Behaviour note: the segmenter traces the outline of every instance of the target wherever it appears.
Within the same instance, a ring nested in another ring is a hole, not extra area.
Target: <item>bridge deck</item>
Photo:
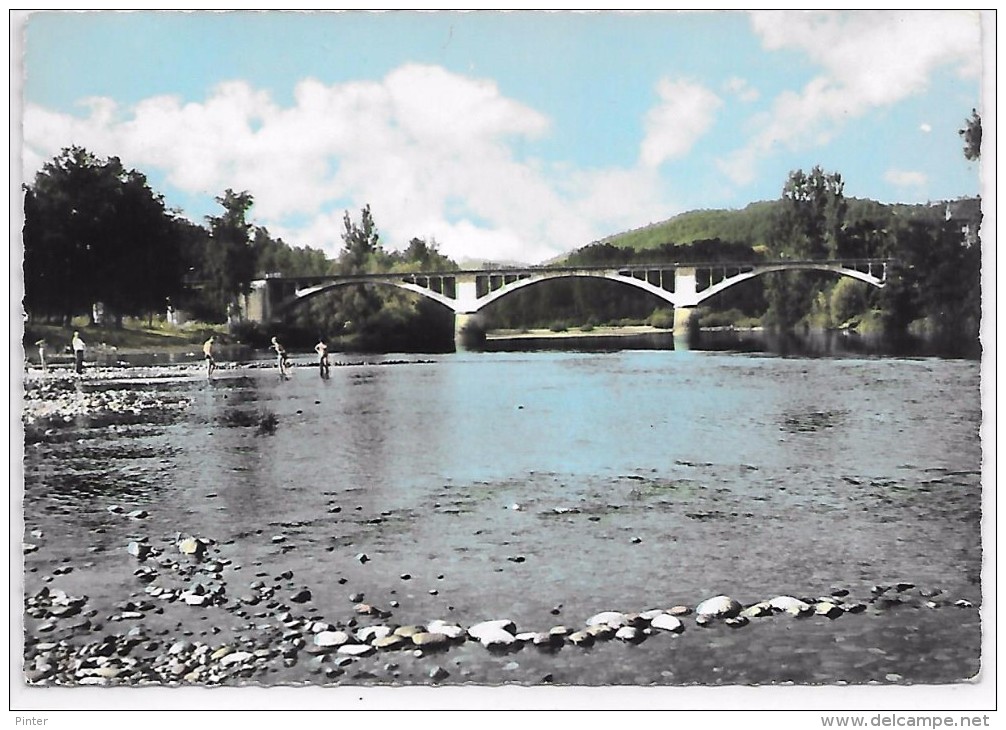
[[[499,275],[573,274],[579,272],[641,272],[682,268],[693,269],[717,269],[760,268],[782,266],[791,266],[795,268],[810,266],[830,266],[852,269],[863,266],[890,264],[891,259],[881,258],[863,258],[859,259],[778,259],[772,260],[683,262],[561,266],[538,265],[526,266],[504,266],[491,268],[444,270],[412,272],[394,272],[347,274],[332,274],[309,276],[286,276],[266,275],[264,279],[295,283],[316,283],[328,281],[384,281],[406,277],[435,278]]]

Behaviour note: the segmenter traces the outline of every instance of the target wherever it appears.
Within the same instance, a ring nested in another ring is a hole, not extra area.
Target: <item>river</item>
[[[84,394],[116,389],[174,399],[185,407],[108,417],[82,415],[32,424],[26,429],[24,538],[38,549],[26,555],[25,594],[56,588],[88,596],[91,626],[38,630],[45,618],[25,617],[28,646],[61,638],[70,646],[136,628],[151,659],[180,638],[209,645],[295,642],[276,618],[286,609],[332,624],[421,624],[440,618],[465,627],[487,619],[512,619],[518,631],[578,627],[602,609],[634,612],[696,603],[722,593],[747,605],[783,594],[812,600],[834,593],[867,609],[838,618],[771,616],[738,628],[718,624],[702,629],[688,617],[682,635],[654,631],[646,640],[493,653],[470,641],[440,653],[379,652],[333,671],[330,658],[293,651],[235,680],[269,684],[478,683],[560,684],[939,683],[963,681],[978,673],[981,654],[981,410],[979,361],[935,358],[777,356],[767,352],[654,350],[526,351],[347,357],[323,380],[304,354],[287,380],[270,367],[227,367],[208,380],[199,366],[168,366],[153,378],[120,373],[67,385]],[[171,553],[177,534],[209,537],[230,604],[206,608],[169,604],[122,619],[123,601],[147,598],[126,545],[137,539]],[[278,599],[309,587],[308,603],[242,606],[238,598],[256,581],[276,586]],[[387,612],[379,619],[353,613],[361,600]],[[144,510],[131,520],[121,511]]]

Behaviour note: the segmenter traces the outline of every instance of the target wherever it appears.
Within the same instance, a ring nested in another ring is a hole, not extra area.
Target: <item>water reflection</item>
[[[675,335],[669,331],[627,335],[617,335],[501,338],[488,340],[483,349],[488,352],[551,351],[605,352],[623,350],[674,350],[680,352],[697,351],[761,353],[790,357],[861,357],[865,356],[932,357],[978,359],[981,355],[981,343],[953,338],[928,338],[906,334],[895,337],[878,334],[863,334],[846,330],[810,330],[803,332],[783,332],[768,330],[705,329],[684,335]]]

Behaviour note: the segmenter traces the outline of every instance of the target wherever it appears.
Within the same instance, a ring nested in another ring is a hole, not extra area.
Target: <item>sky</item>
[[[972,11],[466,12],[300,12],[50,12],[30,13],[23,27],[22,170],[26,183],[62,149],[76,144],[144,173],[168,205],[198,223],[222,210],[215,199],[229,189],[253,194],[249,221],[291,245],[319,247],[334,257],[342,247],[343,216],[369,205],[386,250],[402,250],[414,236],[424,239],[455,260],[541,263],[607,236],[697,209],[738,208],[779,197],[790,171],[818,166],[843,175],[846,196],[918,204],[979,194],[979,164],[964,159],[959,131],[973,108],[982,109],[982,19]]]

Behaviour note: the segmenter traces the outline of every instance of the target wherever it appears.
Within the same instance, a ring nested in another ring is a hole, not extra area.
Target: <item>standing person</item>
[[[287,352],[284,347],[280,344],[275,336],[271,340],[273,349],[276,351],[280,373],[284,377],[287,373],[289,364]]]
[[[46,343],[45,339],[40,339],[34,344],[37,346],[39,355],[41,370],[42,368],[43,373],[47,373],[47,365],[45,357]]]
[[[320,373],[323,378],[328,377],[330,366],[327,344],[320,338],[318,343],[316,344],[315,349],[319,356],[319,363]]]
[[[214,337],[212,336],[203,344],[203,350],[207,365],[207,375],[209,378],[217,367],[215,360],[212,353],[213,343],[214,345]]]
[[[82,374],[83,372],[85,345],[84,341],[80,337],[79,332],[75,331],[73,335],[72,345],[75,361],[75,370],[77,374]]]

